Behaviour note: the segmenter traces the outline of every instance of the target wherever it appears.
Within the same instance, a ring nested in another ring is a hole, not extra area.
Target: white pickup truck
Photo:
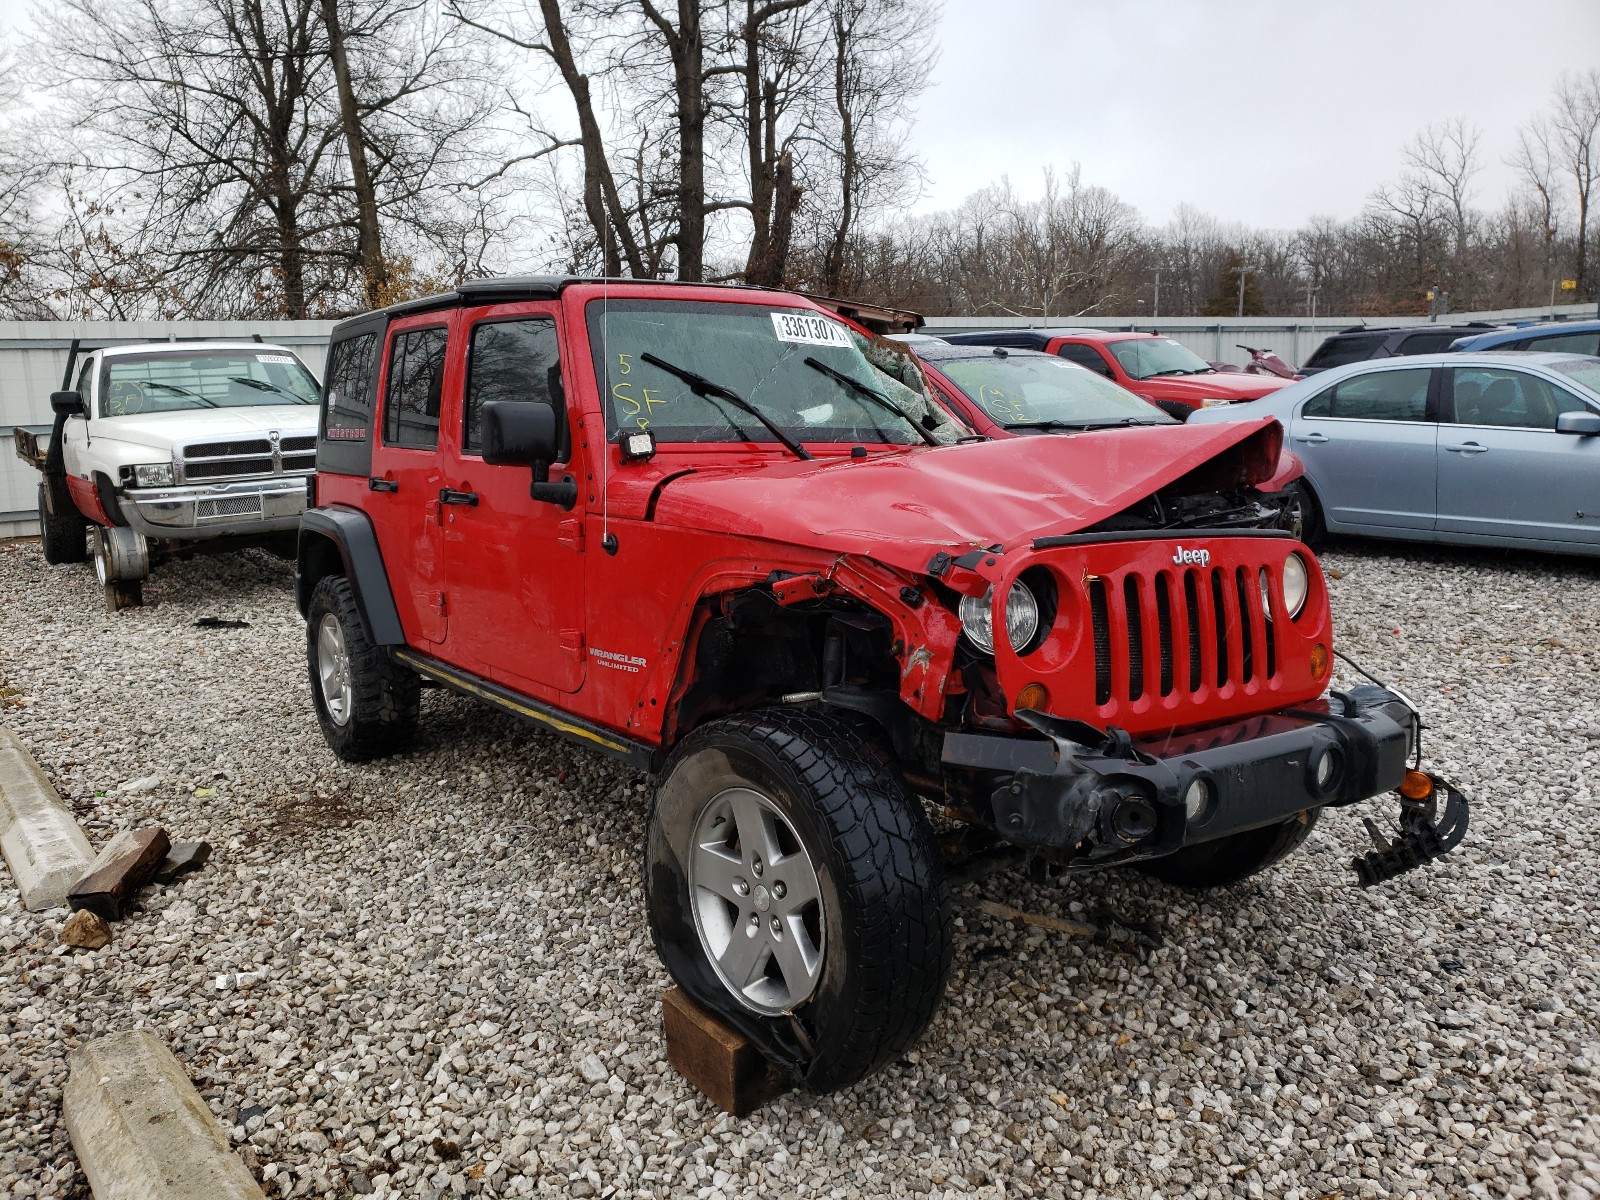
[[[49,563],[82,562],[91,554],[112,608],[140,602],[139,582],[149,575],[152,554],[202,542],[220,547],[275,534],[293,534],[306,503],[307,480],[314,475],[319,385],[300,359],[288,348],[256,342],[174,342],[100,348],[68,366],[63,390],[52,394],[53,426],[16,428],[17,453],[40,470],[39,515],[44,556]]]

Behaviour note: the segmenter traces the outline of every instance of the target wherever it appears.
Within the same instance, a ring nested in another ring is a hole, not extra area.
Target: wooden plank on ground
[[[170,849],[169,837],[158,825],[118,834],[102,849],[89,869],[67,893],[68,904],[75,910],[88,909],[108,921],[118,920],[137,896],[138,890],[151,880]]]
[[[745,1037],[696,1005],[679,987],[671,987],[663,997],[663,1024],[669,1062],[680,1074],[715,1105],[734,1116],[742,1118],[788,1088],[788,1083]]]

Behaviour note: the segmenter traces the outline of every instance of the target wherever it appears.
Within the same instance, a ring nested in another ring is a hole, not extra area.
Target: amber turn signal
[[[1049,695],[1045,686],[1037,681],[1024,685],[1018,694],[1016,704],[1017,710],[1045,711],[1049,700]]]
[[[1426,773],[1415,770],[1407,770],[1399,789],[1402,796],[1409,800],[1418,801],[1423,800],[1432,794],[1434,787],[1433,781]]]
[[[1327,673],[1330,662],[1330,656],[1327,647],[1321,643],[1316,643],[1310,653],[1309,660],[1311,671],[1314,679],[1320,679]]]

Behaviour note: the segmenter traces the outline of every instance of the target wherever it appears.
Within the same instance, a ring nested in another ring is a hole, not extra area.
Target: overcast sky
[[[1428,124],[1463,114],[1482,127],[1485,168],[1476,181],[1478,205],[1496,208],[1513,181],[1503,162],[1521,121],[1548,103],[1554,79],[1564,70],[1600,67],[1600,0],[1159,0],[946,0],[940,35],[942,53],[911,141],[930,177],[919,210],[946,208],[1007,172],[1020,191],[1036,194],[1043,166],[1082,163],[1084,180],[1110,188],[1159,225],[1184,201],[1225,220],[1292,229],[1313,215],[1353,216],[1374,187],[1399,174],[1402,144]]]

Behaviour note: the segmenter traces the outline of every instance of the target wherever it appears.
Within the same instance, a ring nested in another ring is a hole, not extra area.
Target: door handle
[[[1312,444],[1321,444],[1330,440],[1327,436],[1319,432],[1303,435],[1297,435],[1292,439],[1298,442]]]
[[[399,489],[398,481],[376,477],[369,477],[368,486],[370,491],[379,492],[396,493]]]
[[[1487,452],[1489,448],[1478,443],[1469,441],[1465,443],[1443,446],[1447,451],[1468,454],[1478,454]]]
[[[459,491],[446,487],[440,489],[439,497],[441,504],[450,504],[471,506],[476,507],[479,502],[479,496],[476,492]]]

